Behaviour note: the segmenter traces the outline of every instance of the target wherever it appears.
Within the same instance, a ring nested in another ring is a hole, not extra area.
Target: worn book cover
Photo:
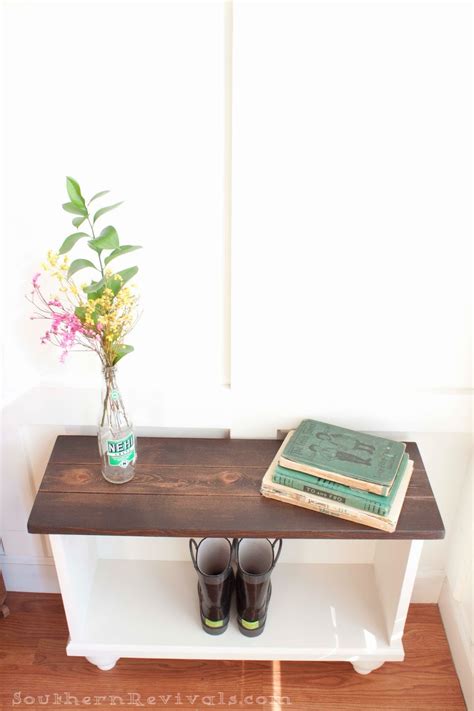
[[[385,517],[369,513],[362,510],[323,498],[319,496],[303,493],[282,485],[276,484],[272,480],[280,455],[288,440],[288,435],[273,460],[262,481],[261,490],[262,495],[285,503],[298,506],[318,512],[359,523],[382,531],[391,532],[395,531],[413,470],[413,462],[409,460],[391,507],[389,514]]]
[[[319,496],[338,503],[351,506],[367,512],[382,516],[386,516],[389,512],[408,464],[409,458],[405,452],[390,492],[387,496],[383,496],[353,488],[325,479],[289,469],[277,464],[272,479],[274,483],[289,487],[300,491],[304,493]],[[290,440],[292,433],[288,433]]]
[[[302,421],[284,450],[279,461],[281,466],[337,482],[352,487],[372,492],[384,496],[388,495],[400,465],[405,449],[404,443],[339,427],[314,420],[307,419]]]

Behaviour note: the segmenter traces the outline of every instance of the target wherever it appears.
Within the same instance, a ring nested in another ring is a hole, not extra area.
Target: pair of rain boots
[[[272,543],[268,538],[258,539],[248,538],[234,539],[232,543],[226,538],[208,538],[201,539],[199,544],[192,538],[189,543],[191,557],[198,576],[198,590],[202,628],[209,634],[216,635],[222,634],[227,628],[229,622],[232,594],[235,586],[239,630],[244,636],[252,637],[260,635],[264,630],[271,593],[271,574],[278,560],[282,546],[282,539],[275,539]]]

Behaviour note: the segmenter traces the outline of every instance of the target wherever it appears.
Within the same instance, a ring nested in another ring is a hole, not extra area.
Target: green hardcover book
[[[332,501],[380,516],[388,516],[409,462],[408,454],[404,453],[401,462],[389,495],[383,496],[351,488],[335,482],[285,468],[277,464],[271,479],[274,483],[289,487],[306,493],[328,499]]]
[[[343,428],[314,420],[307,419],[302,421],[287,444],[279,461],[281,466],[340,483],[347,486],[364,490],[384,496],[388,496],[406,448],[404,443]]]

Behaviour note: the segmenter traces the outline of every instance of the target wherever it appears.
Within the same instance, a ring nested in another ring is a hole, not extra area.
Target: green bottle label
[[[124,438],[119,440],[107,440],[107,450],[109,465],[115,467],[121,467],[125,468],[135,457],[135,442],[133,433],[131,433]]]

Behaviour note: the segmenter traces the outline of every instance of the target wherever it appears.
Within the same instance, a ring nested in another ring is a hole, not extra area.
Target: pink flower
[[[84,346],[84,339],[97,339],[98,335],[93,326],[83,324],[73,311],[68,310],[69,305],[65,305],[57,298],[52,298],[47,301],[42,294],[39,281],[42,272],[37,272],[32,279],[33,288],[31,300],[37,312],[31,318],[39,318],[47,320],[49,325],[41,340],[42,345],[49,342],[60,347],[62,351],[60,360],[63,364],[69,352],[77,345]]]
[[[47,303],[50,307],[54,306],[62,311],[55,311],[51,310],[51,327],[44,335],[41,340],[42,344],[51,341],[51,336],[55,336],[55,342],[63,350],[59,360],[63,364],[69,352],[73,348],[77,341],[78,333],[90,337],[96,334],[92,331],[85,327],[75,314],[66,311],[60,302],[55,299]]]

